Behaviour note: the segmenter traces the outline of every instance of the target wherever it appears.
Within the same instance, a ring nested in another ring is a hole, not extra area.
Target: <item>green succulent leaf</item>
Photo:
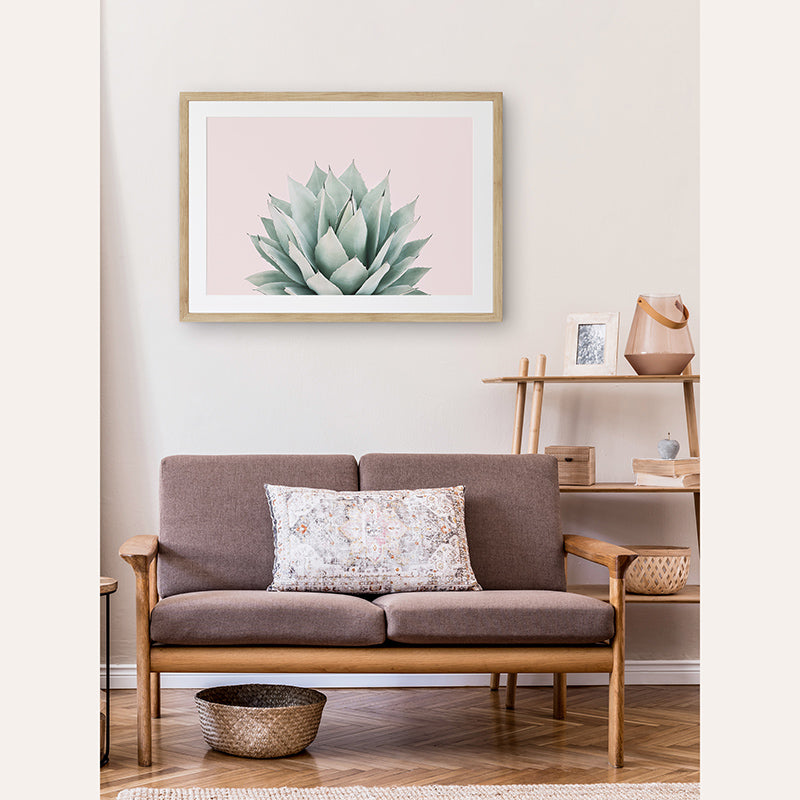
[[[379,226],[378,241],[381,245],[385,241],[390,228],[391,212],[391,208],[388,185],[381,207],[381,211],[379,221]]]
[[[390,261],[387,254],[391,247],[392,242],[395,234],[391,233],[371,262],[369,268],[369,273],[373,273],[386,262]],[[390,267],[390,263],[386,265]]]
[[[426,237],[428,238],[411,241],[405,244],[398,254],[398,258],[402,259],[410,257],[417,257],[426,243],[430,240],[431,236]]]
[[[333,200],[336,205],[337,213],[340,213],[342,209],[350,198],[352,194],[351,190],[333,174],[329,166],[329,170],[325,179],[324,186],[325,190]]]
[[[283,251],[277,244],[261,236],[251,235],[250,238],[259,254],[268,262],[285,274],[289,279],[294,280],[300,283],[304,282],[302,274],[298,267]]]
[[[277,242],[278,238],[274,223],[271,218],[265,217],[260,217],[262,223],[269,238]]]
[[[393,266],[393,268],[400,271],[400,273],[404,272],[407,269],[413,264],[417,257],[413,256],[398,260]]]
[[[392,265],[378,286],[376,293],[381,293],[384,289],[398,281],[413,263],[416,257],[404,259]]]
[[[269,195],[268,206],[271,204],[276,206],[278,208],[285,214],[290,217],[292,216],[292,208],[290,203],[279,198]]]
[[[306,283],[307,283],[309,278],[315,274],[315,270],[297,246],[295,246],[293,242],[289,242],[289,255],[299,268]]]
[[[320,240],[329,228],[337,226],[338,218],[338,212],[334,201],[323,188],[317,196],[315,206],[317,217],[317,240]]]
[[[386,194],[387,202],[389,197],[388,192],[388,185],[389,174],[385,178],[365,195],[361,201],[360,206],[366,215],[373,204],[378,202],[381,197]]]
[[[339,176],[341,182],[350,189],[357,205],[360,206],[363,198],[367,193],[367,187],[353,160],[346,170]]]
[[[389,230],[398,230],[414,220],[414,209],[418,198],[415,198],[414,200],[394,212],[391,216]]]
[[[305,186],[316,196],[322,190],[326,176],[326,172],[319,167],[315,162],[311,175]]]
[[[367,234],[365,256],[365,263],[372,264],[379,246],[379,241],[381,214],[384,204],[384,196],[382,195],[378,202],[373,204],[364,215],[367,228]]]
[[[274,202],[270,201],[268,205],[277,235],[277,242],[284,253],[288,253],[288,245],[289,241],[295,241],[293,233],[287,222],[290,217],[280,210]]]
[[[300,249],[308,261],[313,264],[313,249],[300,229],[295,221],[290,217],[285,215],[276,209],[273,214],[273,219],[276,225],[276,229],[280,238],[280,243],[284,250],[289,254],[289,244],[293,243]]]
[[[337,269],[330,278],[331,282],[339,288],[343,294],[350,295],[355,294],[358,289],[364,284],[368,277],[367,271],[363,264],[357,258],[353,258]]]
[[[289,193],[292,208],[291,217],[296,223],[309,244],[315,242],[317,230],[316,195],[305,186],[288,177]]]
[[[355,206],[353,198],[351,196],[339,212],[335,226],[334,225],[337,235],[343,227],[355,215]]]
[[[291,286],[299,288],[298,284],[290,283],[287,280],[282,282],[264,284],[256,287],[256,291],[264,295],[286,295],[286,289]]]
[[[382,279],[390,268],[390,264],[384,264],[368,277],[361,286],[356,293],[358,295],[369,295],[373,294]]]
[[[340,267],[347,262],[349,258],[348,254],[331,227],[327,231],[319,240],[315,249],[315,260],[318,270],[324,274],[327,278],[331,278],[332,274]]]
[[[405,271],[400,278],[400,279],[404,285],[414,286],[426,273],[430,271],[430,267],[414,267]]]
[[[408,285],[402,285],[394,284],[378,292],[382,295],[404,295],[409,294],[413,291],[413,287]]]
[[[309,288],[319,295],[341,295],[342,291],[335,285],[328,280],[323,274],[318,272],[308,279],[307,284]]]
[[[256,273],[247,277],[246,280],[258,287],[268,284],[279,283],[288,283],[286,276],[281,272],[274,270],[267,271]]]
[[[303,286],[295,284],[292,284],[287,286],[285,290],[287,294],[296,295],[315,295],[316,293],[306,286]]]
[[[417,288],[416,288],[406,294],[411,295],[416,295],[429,296],[429,293],[428,293]]]
[[[412,220],[395,231],[389,248],[386,254],[386,259],[392,263],[398,260],[401,251],[411,231],[419,220]]]
[[[361,209],[358,209],[353,217],[340,227],[337,234],[339,240],[350,258],[358,258],[362,263],[366,260],[365,256],[367,237],[367,224]]]

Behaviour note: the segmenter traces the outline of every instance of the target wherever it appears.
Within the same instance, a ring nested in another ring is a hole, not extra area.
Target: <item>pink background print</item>
[[[257,254],[247,234],[264,234],[260,216],[270,217],[267,202],[269,194],[288,201],[287,175],[305,185],[315,163],[326,172],[329,166],[338,177],[353,160],[370,189],[388,174],[392,211],[417,198],[414,215],[420,219],[408,240],[431,237],[414,265],[432,268],[416,286],[431,295],[471,295],[473,290],[473,227],[472,120],[468,118],[426,118],[326,117],[306,118],[210,117],[207,121],[207,293],[221,295],[250,295],[255,290],[245,277],[271,267]]]

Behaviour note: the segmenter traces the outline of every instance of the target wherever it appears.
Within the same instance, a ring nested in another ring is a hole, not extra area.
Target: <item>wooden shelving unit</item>
[[[546,357],[539,354],[534,375],[528,375],[529,359],[521,358],[518,375],[482,379],[485,384],[516,384],[516,397],[512,453],[521,453],[527,386],[532,385],[533,393],[527,453],[537,453],[538,449],[544,386],[549,383],[576,384],[681,384],[683,391],[690,457],[699,457],[699,442],[694,387],[700,380],[700,376],[686,371],[680,375],[545,375]],[[632,483],[618,482],[606,482],[585,486],[559,486],[562,494],[588,493],[647,494],[691,494],[694,502],[698,547],[700,543],[700,487],[667,487],[637,486]],[[626,603],[700,603],[700,587],[690,584],[677,594],[664,596],[626,594]],[[570,590],[604,600],[608,599],[608,585],[570,585]]]

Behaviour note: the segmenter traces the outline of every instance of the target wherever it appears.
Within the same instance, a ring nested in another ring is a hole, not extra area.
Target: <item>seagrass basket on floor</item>
[[[633,561],[626,573],[626,589],[629,593],[648,595],[665,595],[674,594],[682,590],[687,582],[690,559],[690,547],[654,546],[630,546],[629,549],[637,553],[639,557]]]
[[[261,684],[244,684],[215,687],[202,690],[195,695],[204,739],[211,748],[232,755],[254,758],[276,758],[298,753],[310,744],[317,735],[323,709],[327,699],[325,695],[313,689],[283,685]]]

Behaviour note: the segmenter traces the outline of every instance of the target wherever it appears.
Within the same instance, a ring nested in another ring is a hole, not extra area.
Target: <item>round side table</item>
[[[100,763],[101,767],[108,763],[110,746],[110,639],[109,635],[110,627],[110,596],[117,590],[118,584],[116,580],[108,577],[100,577],[100,596],[105,598],[105,715],[100,711],[101,735],[101,758]]]

